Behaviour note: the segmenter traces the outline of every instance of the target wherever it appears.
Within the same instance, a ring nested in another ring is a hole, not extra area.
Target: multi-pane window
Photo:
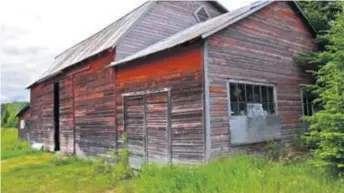
[[[313,115],[314,111],[313,101],[315,98],[314,94],[310,93],[312,92],[307,91],[304,89],[301,90],[302,94],[302,99],[303,111],[303,115],[308,116],[309,116]]]
[[[260,107],[265,115],[271,115],[276,113],[275,109],[276,109],[275,105],[274,88],[273,86],[260,85],[252,84],[246,84],[230,82],[229,85],[229,91],[231,111],[231,115],[247,115],[248,111],[248,107],[256,106]]]

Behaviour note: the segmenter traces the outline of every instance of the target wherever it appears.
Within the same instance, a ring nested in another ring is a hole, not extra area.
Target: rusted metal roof
[[[188,41],[198,39],[196,38],[204,39],[217,32],[240,20],[265,7],[274,1],[258,1],[233,11],[216,17],[190,27],[180,32],[154,44],[145,49],[142,50],[119,61],[114,61],[106,67],[111,67],[122,64],[127,63],[140,58],[171,48],[184,43]],[[295,2],[291,1],[301,14],[302,17],[307,20]],[[312,31],[314,29],[310,26]]]
[[[129,13],[90,37],[82,41],[58,55],[55,58],[50,68],[37,80],[28,86],[28,88],[32,86],[36,83],[44,81],[61,73],[65,69],[74,65],[107,49],[115,47],[121,37],[125,35],[133,25],[142,15],[146,13],[155,2],[156,1],[147,1],[139,7],[135,9]],[[219,9],[224,12],[229,11],[222,5],[216,1],[208,1],[213,5]]]
[[[85,59],[97,54],[107,49],[115,47],[118,41],[143,14],[150,8],[154,1],[148,1],[126,15],[117,20],[97,33],[66,50],[57,56],[55,58],[51,66],[39,79],[29,86],[30,88],[34,83],[43,81],[47,79],[60,73],[64,69],[84,60]]]

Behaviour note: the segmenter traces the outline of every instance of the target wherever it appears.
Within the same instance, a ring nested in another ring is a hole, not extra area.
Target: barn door
[[[140,165],[145,162],[149,161],[161,163],[168,163],[171,159],[170,117],[169,92],[159,92],[155,93],[137,93],[133,96],[124,96],[124,110],[125,130],[127,134],[127,140],[128,148],[131,152],[130,162],[134,165]]]
[[[125,129],[127,137],[127,147],[131,153],[130,162],[133,165],[140,165],[145,162],[146,157],[145,144],[145,134],[144,127],[145,123],[144,112],[144,96],[134,96],[132,97],[125,97],[124,99],[125,115],[124,120],[125,118]]]
[[[169,155],[168,151],[169,147],[168,141],[168,107],[167,103],[168,101],[168,97],[167,93],[156,93],[158,94],[153,94],[145,96],[146,100],[145,102],[146,106],[146,121],[147,139],[146,143],[147,153],[147,157],[148,161],[151,161],[159,163],[168,163],[169,159]]]

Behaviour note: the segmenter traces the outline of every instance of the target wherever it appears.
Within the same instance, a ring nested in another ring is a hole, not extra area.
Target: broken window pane
[[[236,92],[237,94],[237,84],[233,83],[231,83],[230,86],[230,100],[233,101],[237,101],[237,97],[238,99]]]
[[[254,86],[254,102],[258,102],[258,103],[262,102],[261,99],[261,97],[260,86]]]
[[[231,102],[231,115],[239,115],[239,111],[238,104],[237,102]]]
[[[264,111],[264,114],[268,115],[269,114],[275,114],[276,112],[276,106],[274,96],[274,88],[270,86],[255,85],[249,84],[242,84],[230,83],[230,90],[231,114],[234,115],[247,115],[247,104],[250,103],[261,103]]]
[[[239,96],[238,94],[239,100],[239,102],[246,102],[246,98],[245,94],[246,96],[245,89],[245,85],[241,84],[238,84],[238,88]]]
[[[268,102],[267,89],[267,87],[266,86],[262,86],[261,88],[262,96],[262,102]]]
[[[274,103],[272,102],[274,102],[274,96],[273,87],[268,87],[268,102]]]
[[[239,115],[247,115],[246,103],[239,103]]]
[[[247,102],[254,102],[253,87],[253,85],[246,85],[246,90],[247,98]]]

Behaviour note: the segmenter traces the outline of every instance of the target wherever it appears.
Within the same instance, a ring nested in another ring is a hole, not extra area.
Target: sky
[[[16,101],[29,101],[29,91],[25,89],[29,84],[38,79],[43,72],[48,69],[56,55],[100,30],[120,17],[129,12],[146,1],[144,0],[50,0],[11,0],[9,1],[0,1],[0,63],[1,79],[0,84],[1,90],[0,95],[1,103]],[[249,3],[253,2],[253,0],[219,0],[219,2],[230,10],[233,10]]]

